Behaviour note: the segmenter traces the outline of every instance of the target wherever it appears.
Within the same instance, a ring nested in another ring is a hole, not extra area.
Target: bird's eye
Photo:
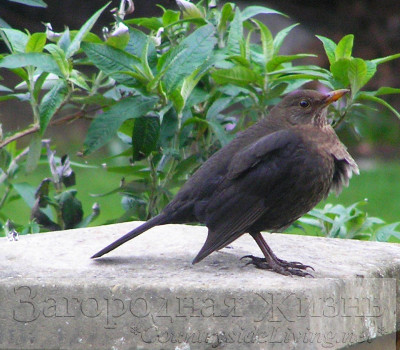
[[[302,108],[306,108],[310,106],[310,102],[307,100],[303,100],[305,99],[301,100],[299,104]]]

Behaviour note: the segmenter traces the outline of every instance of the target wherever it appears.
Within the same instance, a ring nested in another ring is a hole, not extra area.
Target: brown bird
[[[358,174],[358,167],[327,121],[327,106],[349,91],[344,89],[324,94],[316,91],[308,90],[300,90],[289,94],[271,110],[267,118],[261,120],[242,132],[238,133],[235,139],[212,156],[197,170],[160,214],[152,218],[92,256],[92,258],[100,257],[124,243],[157,225],[197,222],[204,223],[208,228],[208,236],[206,242],[193,261],[193,264],[199,262],[213,252],[226,246],[245,233],[249,233],[254,239],[263,253],[263,258],[248,256],[253,264],[259,268],[271,270],[286,275],[310,275],[305,271],[309,266],[296,262],[288,262],[277,258],[265,241],[260,232],[264,230],[279,232],[285,229],[325,198],[331,190],[339,193],[344,185],[348,185],[349,180],[353,172]]]

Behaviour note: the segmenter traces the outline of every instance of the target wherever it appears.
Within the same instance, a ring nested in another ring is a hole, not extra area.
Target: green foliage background
[[[122,150],[108,158],[106,166],[96,165],[96,173],[104,182],[114,184],[110,191],[99,197],[122,194],[123,215],[115,215],[111,221],[144,220],[158,213],[169,201],[194,170],[216,150],[230,141],[236,133],[267,114],[269,107],[279,102],[281,96],[315,80],[328,89],[351,88],[351,93],[345,102],[331,107],[330,116],[334,126],[344,125],[351,128],[355,117],[371,107],[368,103],[382,105],[400,118],[399,114],[382,96],[400,93],[399,88],[381,87],[375,91],[365,91],[365,86],[374,76],[379,65],[398,58],[400,54],[369,60],[351,56],[355,37],[347,34],[337,43],[326,37],[317,36],[324,48],[330,64],[328,69],[313,65],[295,65],[297,60],[315,56],[308,53],[281,55],[281,46],[296,24],[283,29],[274,36],[266,25],[257,18],[267,15],[285,15],[263,6],[249,6],[241,10],[232,2],[218,8],[211,0],[196,4],[179,0],[180,12],[164,9],[161,17],[124,19],[126,11],[122,4],[115,16],[115,25],[103,39],[92,33],[91,29],[108,5],[99,10],[77,31],[67,29],[57,34],[48,26],[45,32],[32,34],[9,28],[1,28],[1,37],[10,52],[1,54],[0,67],[14,73],[21,81],[16,88],[26,88],[24,93],[0,84],[0,102],[11,99],[29,103],[32,110],[32,126],[3,136],[0,142],[1,185],[4,191],[0,201],[0,218],[5,225],[12,202],[22,197],[31,209],[31,222],[16,225],[22,232],[36,232],[42,229],[68,228],[85,226],[100,214],[96,205],[90,214],[84,218],[81,201],[75,189],[75,168],[81,167],[79,178],[88,176],[85,163],[71,163],[69,158],[58,158],[47,142],[42,141],[49,125],[84,118],[92,119],[82,149],[82,156],[88,157],[118,137]],[[330,206],[314,211],[299,224],[320,229],[309,232],[333,237],[388,240],[400,238],[395,225],[388,226],[381,220],[371,218],[361,209],[362,202],[346,208]],[[41,161],[50,166],[51,179],[40,179],[35,187],[22,181],[21,173],[35,174]],[[19,149],[15,141],[31,135],[28,148]],[[70,112],[69,117],[58,117],[64,109]],[[15,225],[8,223],[5,230],[11,231]],[[118,185],[113,174],[122,179]]]

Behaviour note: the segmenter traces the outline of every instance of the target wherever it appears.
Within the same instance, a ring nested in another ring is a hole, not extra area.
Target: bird
[[[225,247],[246,233],[250,234],[261,250],[263,257],[245,256],[255,267],[276,272],[283,275],[313,276],[306,270],[313,267],[296,261],[291,262],[280,259],[273,252],[262,235],[262,231],[281,232],[314,207],[332,191],[339,194],[344,186],[348,186],[352,173],[359,174],[359,169],[356,163],[336,134],[327,119],[328,106],[346,94],[349,89],[340,89],[324,93],[314,90],[303,90],[291,91],[266,116],[243,131],[237,133],[235,138],[205,161],[187,181],[160,213],[126,234],[91,257],[98,258],[155,226],[167,224],[202,223],[209,229],[205,243],[191,263],[198,263],[212,253]]]

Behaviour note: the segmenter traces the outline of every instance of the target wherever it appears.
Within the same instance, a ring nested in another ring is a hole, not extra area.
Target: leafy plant
[[[0,85],[3,95],[0,100],[15,99],[31,103],[33,121],[30,127],[2,138],[0,147],[3,157],[19,157],[17,162],[24,162],[25,170],[33,172],[41,156],[41,140],[49,125],[66,123],[79,118],[92,119],[81,153],[86,158],[118,136],[124,151],[112,155],[104,170],[131,177],[104,195],[120,192],[125,213],[116,220],[147,219],[161,210],[195,169],[216,150],[230,141],[235,133],[268,114],[268,108],[278,102],[282,95],[292,91],[311,81],[318,81],[328,89],[351,88],[352,93],[345,102],[331,107],[331,117],[335,126],[351,121],[351,117],[364,108],[363,102],[367,100],[384,105],[399,117],[399,113],[383,99],[382,95],[400,93],[400,89],[383,87],[375,91],[364,91],[365,84],[373,77],[379,65],[400,56],[399,54],[369,61],[352,57],[353,35],[347,35],[337,44],[327,38],[319,36],[330,62],[330,69],[325,69],[315,65],[295,65],[296,60],[315,56],[308,53],[281,55],[281,47],[295,25],[283,29],[274,36],[266,25],[254,17],[258,15],[286,15],[262,6],[249,6],[242,10],[233,3],[225,3],[219,10],[213,2],[192,3],[184,0],[177,0],[180,12],[163,8],[161,17],[125,18],[134,9],[123,1],[115,15],[115,23],[111,30],[105,29],[103,39],[89,31],[108,5],[100,9],[77,31],[66,29],[61,33],[54,33],[48,25],[46,32],[31,34],[3,27],[1,35],[9,50],[0,60],[0,67],[14,72],[22,81],[15,89]],[[30,147],[21,155],[10,152],[17,140],[31,134]],[[71,114],[63,117],[57,115],[68,107]],[[93,73],[88,77],[84,66],[89,66]],[[112,163],[117,159],[124,161],[126,165]]]
[[[6,221],[5,230],[8,237],[11,233],[15,235],[16,229],[22,230],[21,234],[39,232],[39,226],[44,229],[54,231],[64,229],[68,229],[86,226],[98,216],[100,210],[98,205],[95,202],[92,207],[92,213],[84,219],[83,214],[82,204],[76,197],[77,191],[69,188],[76,184],[75,179],[75,174],[71,167],[71,163],[68,156],[61,157],[61,159],[55,156],[55,152],[50,149],[49,140],[43,142],[47,151],[47,162],[50,168],[51,178],[44,178],[37,188],[25,183],[12,183],[12,179],[17,175],[20,169],[18,165],[18,158],[24,156],[28,149],[26,149],[11,161],[11,156],[3,162],[8,163],[7,172],[2,173],[2,181],[6,187],[6,191],[1,199],[1,207],[5,206],[9,202],[14,201],[16,197],[10,196],[12,190],[16,191],[24,200],[31,209],[31,221],[27,227],[22,227],[9,221],[7,217],[2,217]],[[51,197],[51,188],[54,189],[55,194]]]
[[[326,204],[323,209],[314,208],[306,215],[298,220],[296,227],[301,227],[305,232],[309,232],[309,228],[317,228],[316,235],[320,235],[331,238],[341,238],[365,240],[390,241],[388,240],[396,241],[400,240],[400,232],[395,229],[399,226],[400,222],[396,222],[391,224],[386,224],[382,219],[374,217],[369,217],[365,211],[362,211],[360,207],[366,204],[366,200],[361,202],[357,202],[349,206]]]

